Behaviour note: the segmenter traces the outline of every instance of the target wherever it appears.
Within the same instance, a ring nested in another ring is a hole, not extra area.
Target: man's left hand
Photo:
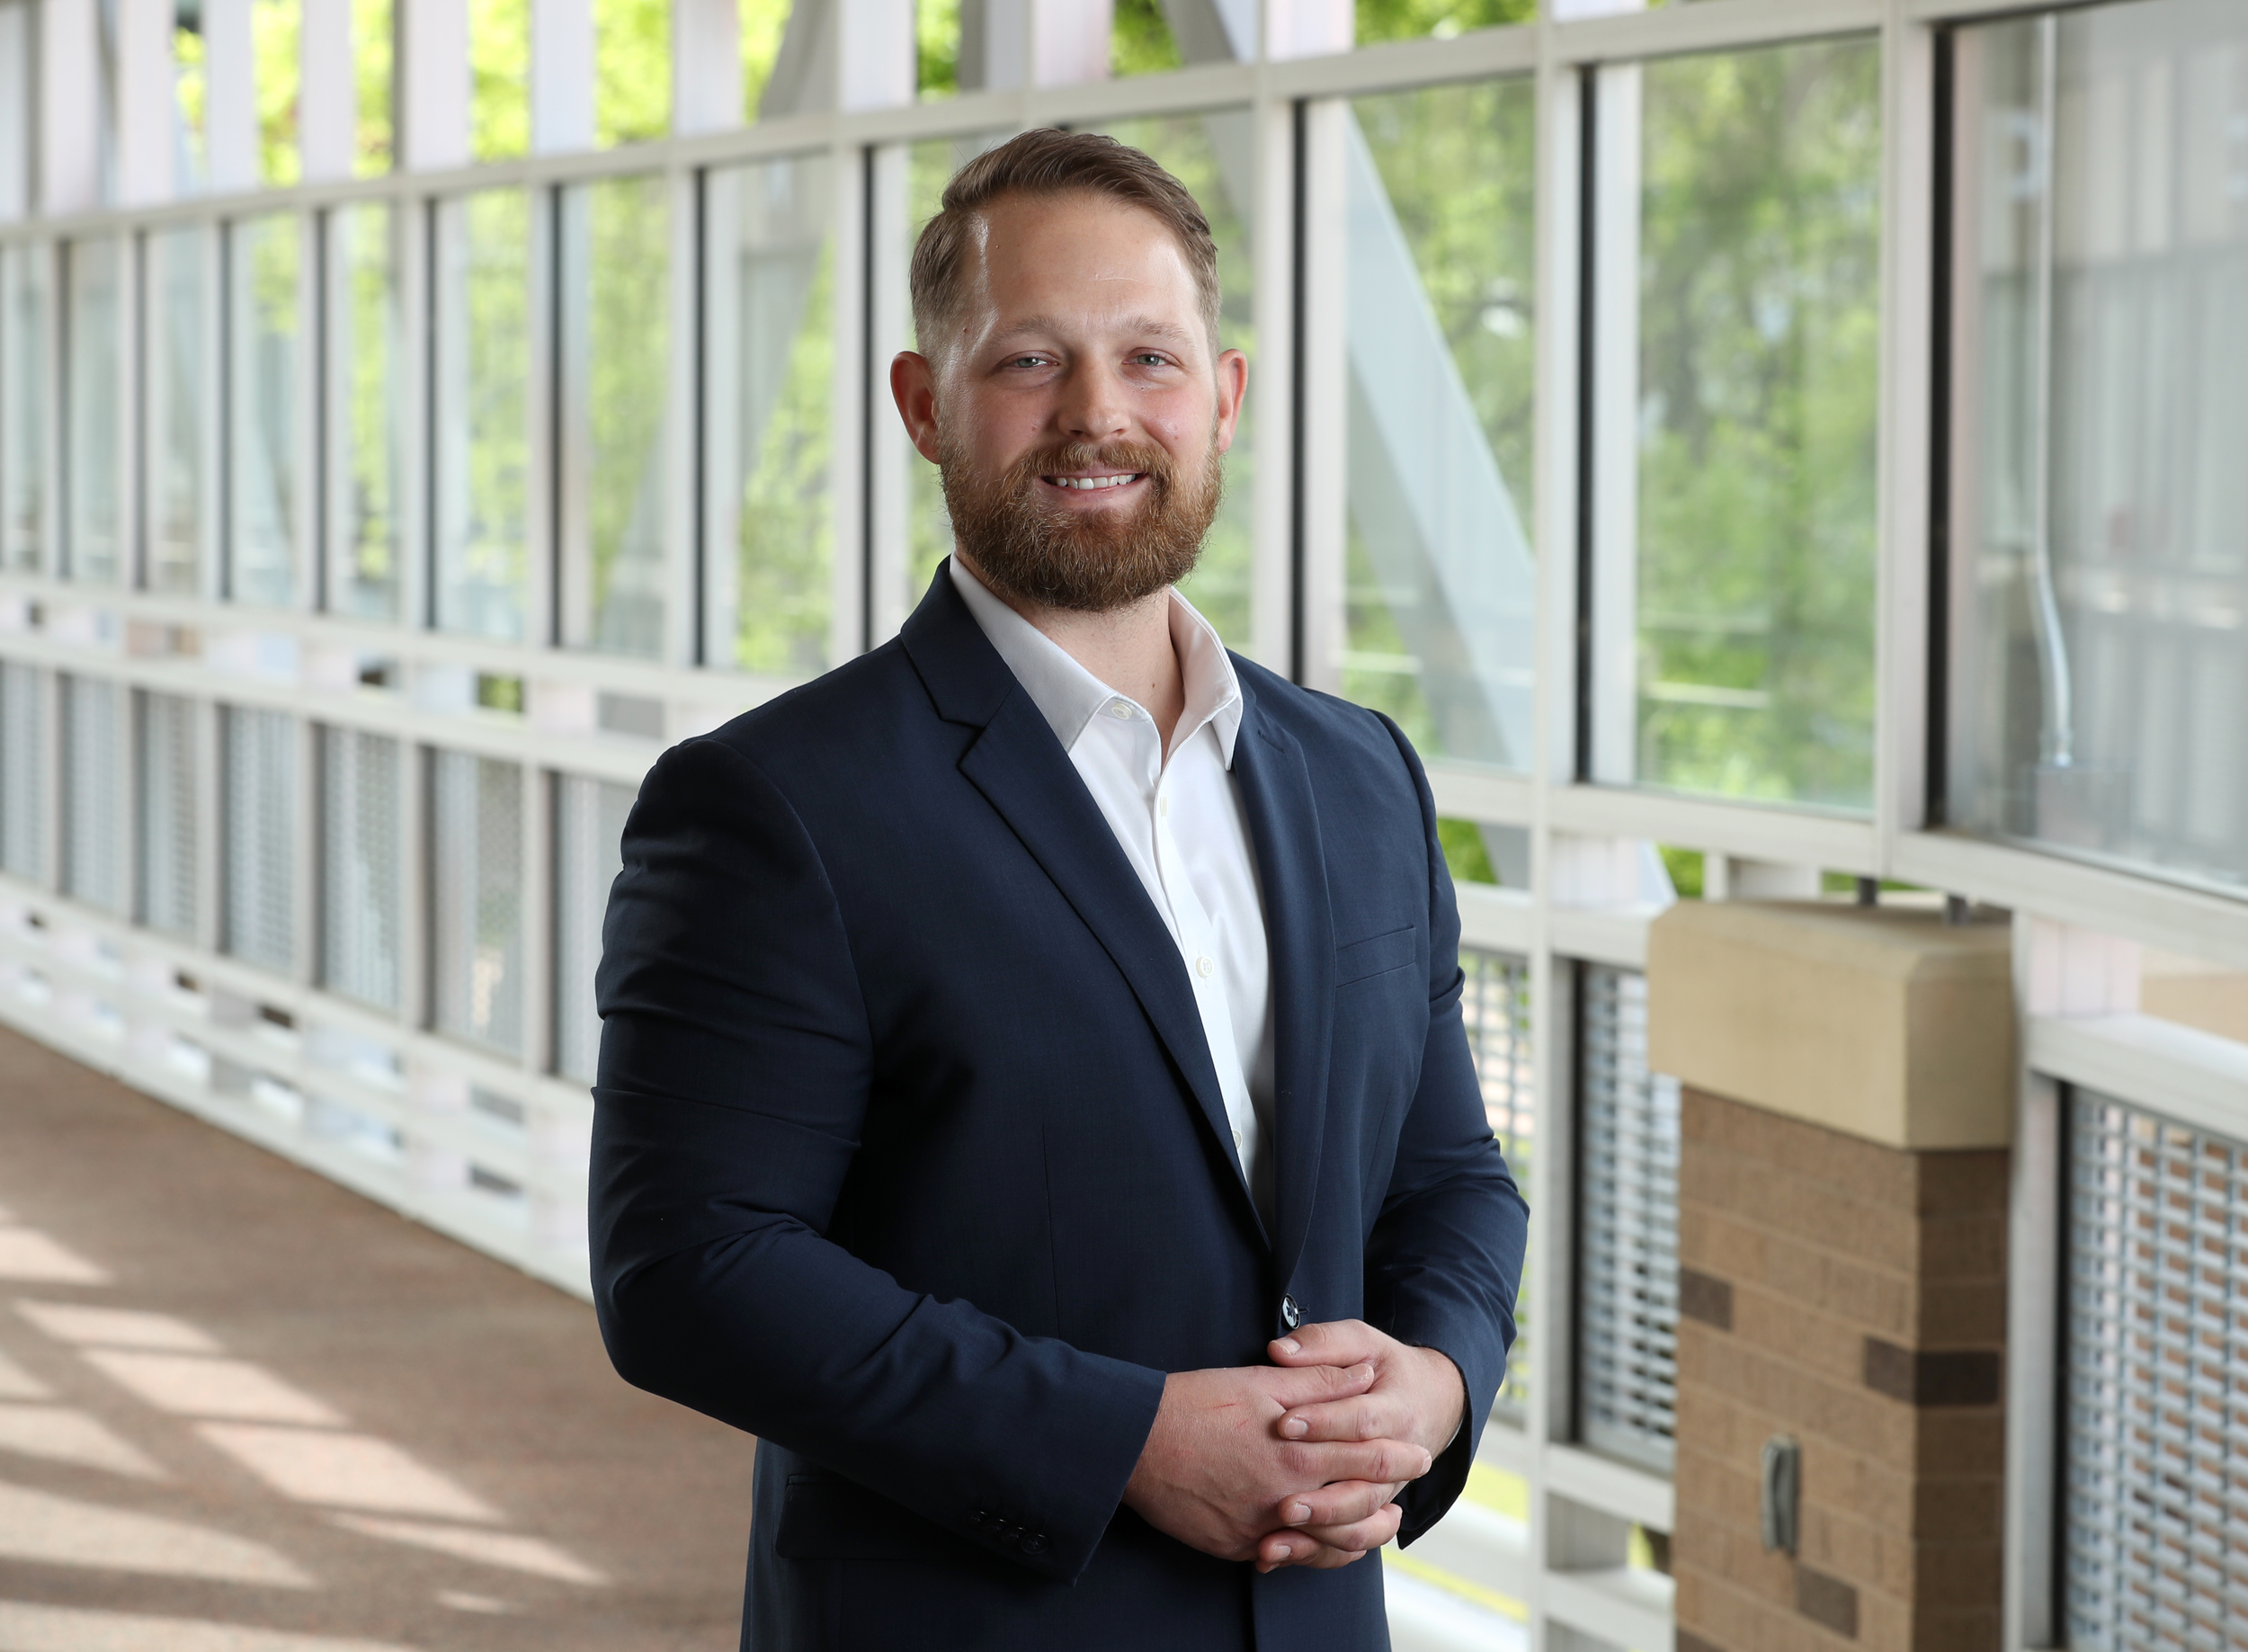
[[[1364,1392],[1348,1398],[1304,1405],[1289,1410],[1274,1426],[1280,1438],[1289,1441],[1348,1442],[1388,1439],[1420,1444],[1435,1457],[1451,1443],[1465,1417],[1465,1383],[1452,1361],[1439,1351],[1405,1344],[1361,1321],[1352,1320],[1304,1326],[1268,1347],[1274,1364],[1289,1367],[1372,1365],[1376,1380]],[[1360,1550],[1394,1534],[1398,1518],[1393,1500],[1398,1488],[1337,1483],[1307,1497],[1292,1498],[1276,1514],[1282,1527],[1260,1541],[1258,1559],[1261,1571],[1289,1564],[1334,1565],[1343,1557],[1334,1551]],[[1388,1518],[1365,1519],[1369,1504]]]

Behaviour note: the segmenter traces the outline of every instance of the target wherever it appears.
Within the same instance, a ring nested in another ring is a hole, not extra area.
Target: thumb
[[[1367,1392],[1374,1384],[1378,1373],[1372,1365],[1363,1363],[1346,1368],[1325,1364],[1299,1367],[1270,1373],[1265,1388],[1268,1397],[1285,1410],[1329,1400],[1354,1398]]]

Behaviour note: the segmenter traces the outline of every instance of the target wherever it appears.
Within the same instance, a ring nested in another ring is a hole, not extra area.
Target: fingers
[[[1282,1466],[1289,1483],[1315,1486],[1351,1480],[1397,1484],[1419,1478],[1428,1471],[1433,1460],[1431,1451],[1421,1446],[1392,1438],[1356,1442],[1307,1442],[1282,1446]]]
[[[1275,1364],[1294,1367],[1320,1364],[1345,1367],[1369,1361],[1378,1362],[1396,1345],[1395,1341],[1360,1319],[1303,1325],[1292,1333],[1270,1344],[1268,1351]]]
[[[1325,1442],[1357,1442],[1408,1437],[1415,1432],[1411,1406],[1395,1390],[1360,1394],[1340,1399],[1295,1406],[1279,1421],[1278,1432],[1282,1439]]]
[[[1268,1398],[1284,1409],[1352,1397],[1367,1392],[1378,1376],[1374,1366],[1365,1363],[1340,1366],[1321,1363],[1291,1370],[1261,1371],[1262,1384]]]
[[[1289,1565],[1330,1569],[1352,1563],[1395,1537],[1403,1519],[1400,1506],[1388,1502],[1365,1519],[1339,1527],[1284,1531],[1270,1534],[1259,1542],[1256,1558],[1259,1570],[1263,1573]]]
[[[1316,1532],[1323,1529],[1347,1526],[1367,1519],[1391,1502],[1399,1487],[1391,1482],[1341,1481],[1283,1498],[1276,1513],[1281,1526]]]

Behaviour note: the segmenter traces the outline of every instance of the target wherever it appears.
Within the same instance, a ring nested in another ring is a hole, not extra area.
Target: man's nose
[[[1105,364],[1091,363],[1080,367],[1068,380],[1057,415],[1064,433],[1072,438],[1098,442],[1126,433],[1130,417],[1120,377]]]

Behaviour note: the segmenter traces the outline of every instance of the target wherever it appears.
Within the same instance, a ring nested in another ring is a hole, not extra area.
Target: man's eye
[[[1158,367],[1165,365],[1167,358],[1157,353],[1138,353],[1133,359],[1137,365]]]
[[[1044,364],[1047,359],[1040,355],[1022,355],[1013,359],[1010,365],[1020,367],[1036,366]]]

